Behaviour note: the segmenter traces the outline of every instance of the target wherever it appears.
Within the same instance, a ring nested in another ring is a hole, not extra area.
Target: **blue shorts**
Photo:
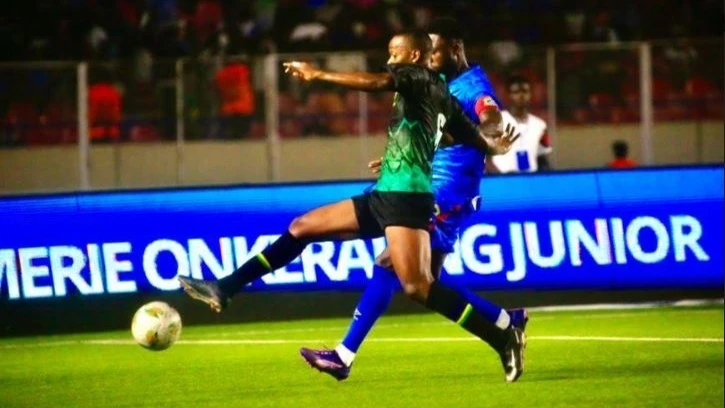
[[[436,196],[436,200],[435,211],[429,223],[429,231],[431,239],[431,249],[446,253],[450,253],[454,252],[455,243],[458,238],[461,226],[466,219],[480,208],[480,196],[462,200],[446,200],[442,197]]]

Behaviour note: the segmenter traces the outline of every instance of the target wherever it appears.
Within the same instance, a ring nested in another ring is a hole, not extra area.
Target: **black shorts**
[[[378,237],[384,235],[385,228],[389,226],[401,226],[416,229],[428,230],[430,220],[434,210],[434,197],[432,193],[381,192],[374,190],[363,195],[356,196],[352,198],[358,223],[360,227],[360,234],[365,237]]]

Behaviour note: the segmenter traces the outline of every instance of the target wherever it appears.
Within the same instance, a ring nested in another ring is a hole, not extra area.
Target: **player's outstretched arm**
[[[487,135],[485,131],[481,129],[481,137],[486,141],[488,148],[487,153],[490,155],[500,155],[508,153],[513,145],[520,136],[520,134],[515,134],[516,130],[514,126],[510,124],[507,124],[502,134],[497,131],[490,135]]]
[[[331,72],[318,69],[307,63],[295,61],[283,63],[285,68],[285,72],[297,78],[307,81],[322,81],[335,84],[352,89],[371,92],[390,91],[394,89],[394,83],[392,75],[388,72],[380,73],[356,72]]]
[[[503,115],[495,101],[491,97],[484,95],[479,100],[476,106],[480,123],[479,128],[487,142],[489,146],[487,153],[489,155],[501,155],[507,153],[511,148],[514,141],[518,139],[519,135],[514,136],[516,129],[512,125],[504,127]],[[480,111],[478,103],[482,103]],[[492,167],[491,171],[494,171]]]
[[[449,132],[456,142],[474,146],[490,155],[498,155],[507,153],[520,135],[515,133],[515,128],[508,124],[504,130],[502,123],[499,110],[491,110],[490,113],[484,113],[488,116],[481,123],[480,127],[475,125],[465,114],[457,101],[452,98],[452,108],[450,117],[445,126],[445,130]]]

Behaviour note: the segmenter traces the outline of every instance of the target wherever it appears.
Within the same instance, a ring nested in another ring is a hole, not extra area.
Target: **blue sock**
[[[390,303],[393,293],[401,287],[397,276],[393,273],[376,265],[374,269],[373,277],[364,292],[355,310],[354,316],[347,333],[342,343],[343,346],[354,353],[356,353],[363,341],[378,319],[386,310]]]
[[[510,317],[504,309],[497,305],[477,295],[473,292],[461,285],[453,283],[450,279],[444,279],[447,286],[453,289],[466,299],[467,302],[471,304],[471,306],[487,320],[503,329],[507,328],[510,324]]]

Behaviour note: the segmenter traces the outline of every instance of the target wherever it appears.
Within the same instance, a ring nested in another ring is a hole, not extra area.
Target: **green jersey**
[[[457,133],[464,133],[469,137],[477,137],[477,128],[465,115],[456,101],[452,99],[444,79],[439,75],[419,65],[405,64],[387,65],[387,69],[394,79],[395,93],[392,116],[388,129],[388,138],[382,160],[381,171],[375,190],[382,192],[432,193],[431,178],[433,156],[442,136],[447,123],[457,125]]]

